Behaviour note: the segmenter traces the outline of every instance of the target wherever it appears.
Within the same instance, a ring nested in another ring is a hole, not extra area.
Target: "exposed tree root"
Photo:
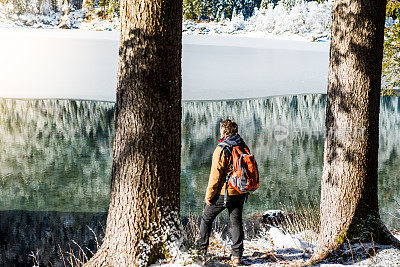
[[[83,265],[86,267],[93,267],[106,266],[110,266],[112,265],[107,262],[107,252],[106,252],[100,248],[100,249],[88,262]]]
[[[317,264],[325,260],[334,259],[338,257],[346,248],[344,247],[348,246],[351,248],[352,245],[356,245],[362,244],[358,238],[354,236],[354,237],[349,240],[346,236],[346,241],[342,243],[337,242],[336,246],[332,246],[323,248],[319,248],[317,247],[315,252],[312,257],[307,263],[309,265]],[[400,241],[396,238],[393,235],[381,221],[380,229],[377,234],[371,234],[371,242],[376,246],[384,245],[387,246],[391,246],[395,248],[400,249]],[[375,239],[372,237],[375,236]]]

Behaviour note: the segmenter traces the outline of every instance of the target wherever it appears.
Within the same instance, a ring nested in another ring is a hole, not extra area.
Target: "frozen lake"
[[[182,61],[183,100],[210,100],[251,98],[290,94],[309,93],[326,93],[327,83],[329,43],[318,43],[250,38],[214,36],[194,36],[184,35],[183,40],[183,57]],[[115,101],[115,92],[118,55],[119,32],[91,32],[76,30],[36,30],[0,28],[2,39],[0,45],[0,85],[0,97],[9,98],[37,98],[82,99]]]

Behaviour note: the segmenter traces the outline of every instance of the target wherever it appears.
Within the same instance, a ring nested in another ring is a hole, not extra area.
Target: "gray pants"
[[[201,218],[200,233],[200,237],[198,241],[198,244],[201,250],[207,250],[209,243],[209,238],[211,233],[212,227],[213,222],[217,215],[223,211],[226,207],[228,211],[231,224],[232,246],[232,255],[241,257],[243,253],[243,242],[244,236],[242,216],[243,206],[245,200],[246,194],[240,194],[242,195],[228,196],[227,204],[224,208],[224,195],[218,195],[213,198],[211,202],[213,204],[210,206],[206,205]]]

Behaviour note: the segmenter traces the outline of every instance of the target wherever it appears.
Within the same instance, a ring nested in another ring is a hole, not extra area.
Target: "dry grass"
[[[316,233],[320,232],[319,231],[319,196],[312,196],[311,198],[305,193],[305,203],[299,201],[297,196],[292,197],[290,206],[286,206],[282,203],[282,209],[285,213],[284,220],[282,224],[282,227],[287,233],[294,234],[310,230]]]
[[[200,236],[200,230],[199,226],[200,222],[200,217],[192,212],[189,207],[188,218],[187,216],[188,222],[184,228],[184,233],[187,246],[189,250],[194,250],[196,247],[196,243]],[[221,224],[218,216],[214,221],[213,230],[210,237],[210,241],[209,250],[212,251],[221,251],[219,250],[227,251],[226,247],[227,242],[226,238],[224,238],[223,234],[226,229],[226,225]]]
[[[210,237],[210,241],[209,250],[219,254],[222,256],[225,256],[230,254],[230,249],[227,248],[227,244],[228,242],[227,238],[224,238],[224,233],[226,230],[226,225],[223,225],[220,221],[219,217],[218,216],[214,222],[214,224],[213,231]]]
[[[62,251],[60,245],[58,245],[61,258],[62,261],[64,266],[79,267],[83,266],[94,254],[88,247],[84,247],[87,251],[87,252],[76,242],[73,240],[71,240],[72,242],[76,247],[74,250],[70,245],[68,251]],[[100,248],[100,244],[99,244],[97,236],[93,229],[88,226],[87,226],[94,236],[97,250]],[[87,253],[90,253],[90,256],[88,257]]]
[[[200,235],[199,223],[199,216],[195,214],[193,214],[189,206],[188,218],[188,222],[184,228],[184,233],[187,244],[186,244],[189,249],[195,247],[197,239],[198,239]]]
[[[289,206],[282,205],[282,209],[285,215],[276,222],[282,230],[288,234],[294,235],[300,233],[304,234],[304,240],[310,244],[315,244],[319,227],[319,196],[309,197],[305,195],[305,201],[300,201],[296,196],[292,198]],[[245,253],[248,261],[261,262],[268,264],[280,264],[286,266],[299,266],[303,265],[305,261],[304,255],[295,256],[278,254],[269,247],[264,247],[252,246],[250,242],[246,242],[245,247]],[[227,225],[221,223],[218,216],[214,223],[213,231],[210,238],[210,243],[208,251],[215,260],[222,264],[230,264],[229,260],[231,252],[231,248],[228,244],[229,242],[225,236]],[[195,215],[189,209],[188,222],[184,229],[186,238],[191,248],[194,248],[200,232],[199,225],[199,216]]]
[[[297,197],[293,197],[289,206],[281,205],[285,215],[283,219],[280,223],[281,227],[286,233],[295,234],[308,231],[318,232],[319,225],[319,205],[317,196],[310,198],[306,196],[306,203],[300,202]],[[214,222],[213,229],[210,239],[209,252],[214,259],[223,264],[229,264],[231,249],[228,245],[228,238],[225,236],[227,224],[221,223],[221,220],[218,216]],[[59,253],[64,266],[80,267],[86,263],[95,252],[86,247],[82,248],[76,241],[72,240],[72,244],[67,251],[63,251],[59,245]],[[195,214],[189,209],[188,221],[184,228],[184,233],[186,245],[188,251],[194,253],[196,247],[196,243],[200,236],[200,216]],[[244,248],[251,250],[252,258],[259,259],[268,263],[275,263],[293,266],[299,264],[299,258],[291,260],[277,254],[272,250],[268,250],[268,248],[259,249],[253,248]],[[31,256],[33,257],[35,266],[39,266],[39,252],[35,253],[32,252]],[[97,250],[100,246],[97,236],[93,230],[88,225],[88,228],[95,238]],[[314,236],[310,235],[309,243],[313,241]]]
[[[315,244],[319,227],[319,196],[315,196],[309,197],[305,195],[305,201],[301,201],[295,196],[291,198],[290,204],[286,206],[282,204],[284,216],[277,222],[282,230],[288,234],[295,235],[301,233],[306,235],[301,237],[304,241],[310,244]],[[272,250],[268,247],[253,246],[255,243],[246,242],[245,247],[245,260],[249,266],[253,262],[283,266],[303,266],[306,264],[307,256],[301,255],[296,256]],[[213,231],[210,240],[209,252],[212,257],[211,265],[215,262],[229,267],[231,250],[225,235],[227,225],[221,222],[218,216],[214,222]],[[78,267],[83,266],[94,253],[87,247],[83,248],[76,242],[72,239],[72,247],[70,246],[68,251],[63,252],[59,245],[59,251],[64,266],[69,266]],[[184,228],[184,233],[187,247],[189,253],[193,253],[196,247],[196,242],[200,235],[199,223],[200,216],[195,214],[189,208],[188,221]],[[347,241],[351,255],[351,262],[356,262],[361,254],[368,255],[372,262],[375,263],[376,250],[373,238],[370,243],[351,244]],[[39,250],[29,256],[33,257],[34,266],[39,266]],[[88,227],[94,236],[96,241],[97,249],[99,249],[100,245],[95,232],[89,227]],[[311,234],[307,235],[308,231]]]
[[[29,254],[30,258],[31,256],[33,260],[33,267],[36,267],[40,265],[39,256],[39,249],[37,249],[36,252],[33,252],[32,250],[31,254]]]
[[[397,208],[397,214],[400,214],[400,203],[396,200],[394,200],[397,205],[396,210]],[[388,213],[388,214],[399,221],[400,221],[400,217],[399,215],[395,215],[389,212]],[[395,229],[398,231],[400,231],[400,229]]]
[[[304,235],[302,239],[311,246],[316,243],[317,239],[317,235],[319,231],[319,195],[315,195],[310,197],[306,194],[304,194],[305,201],[299,201],[298,196],[292,196],[289,205],[281,204],[282,209],[284,216],[275,218],[274,223],[286,233],[291,235],[295,235],[301,233]]]

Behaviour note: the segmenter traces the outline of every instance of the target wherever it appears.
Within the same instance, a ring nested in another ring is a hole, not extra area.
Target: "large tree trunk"
[[[371,242],[371,236],[376,243],[390,243],[395,241],[382,223],[379,215],[377,182],[379,121],[382,57],[386,1],[378,0],[337,0],[334,4],[328,88],[326,110],[326,128],[323,172],[321,185],[320,232],[313,260],[322,259],[341,246],[345,242]]]
[[[111,193],[111,201],[108,214],[106,234],[100,249],[86,266],[145,266],[171,254],[175,240],[179,239],[181,232],[179,210],[181,130],[181,89],[182,5],[181,1],[167,0],[123,0],[120,7],[121,17],[121,32],[117,94],[115,110],[115,127]]]

